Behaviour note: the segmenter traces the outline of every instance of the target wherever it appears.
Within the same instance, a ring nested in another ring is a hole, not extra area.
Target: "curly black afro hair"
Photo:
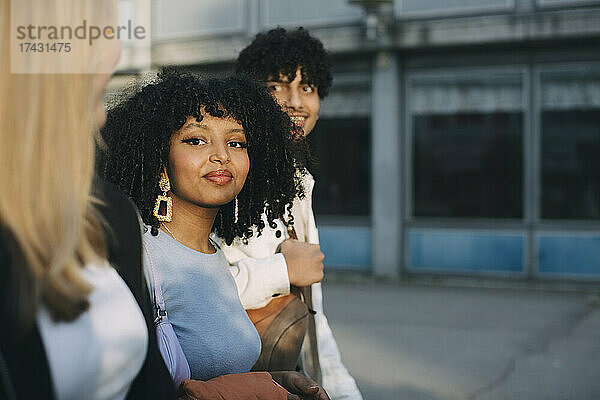
[[[303,154],[308,154],[305,141],[298,139],[300,133],[263,86],[244,76],[234,76],[222,79],[201,80],[197,76],[172,69],[165,69],[153,81],[140,88],[130,88],[115,98],[116,104],[111,107],[101,134],[107,148],[100,158],[98,169],[101,176],[121,188],[137,205],[146,224],[151,225],[153,234],[158,233],[159,221],[152,213],[157,195],[161,193],[158,184],[164,167],[168,167],[171,136],[182,127],[189,116],[201,121],[203,112],[215,117],[231,117],[243,126],[247,140],[250,169],[242,191],[238,195],[238,222],[234,223],[234,201],[220,207],[212,229],[230,245],[236,236],[244,240],[252,236],[252,226],[256,227],[259,233],[266,227],[260,216],[265,211],[270,226],[275,227],[273,220],[283,218],[296,196],[303,197],[302,178],[296,171]]]
[[[291,82],[295,77],[297,69],[301,67],[302,83],[316,85],[320,99],[327,96],[332,80],[330,64],[330,57],[319,40],[311,36],[308,31],[301,27],[289,32],[280,27],[264,33],[259,33],[252,42],[244,49],[239,54],[236,67],[237,72],[245,73],[251,75],[260,81],[265,82],[271,79],[278,80],[281,73]]]

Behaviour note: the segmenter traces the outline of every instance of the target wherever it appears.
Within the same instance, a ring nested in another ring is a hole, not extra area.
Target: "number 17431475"
[[[67,53],[71,51],[71,43],[67,42],[23,42],[19,44],[19,48],[22,53],[56,53],[63,52]]]

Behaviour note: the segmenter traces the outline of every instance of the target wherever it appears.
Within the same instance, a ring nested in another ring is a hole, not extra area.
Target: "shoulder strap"
[[[148,256],[151,275],[152,281],[153,281],[151,285],[153,290],[154,303],[156,311],[155,321],[154,319],[155,324],[159,322],[162,318],[167,316],[167,313],[165,305],[161,286],[160,281],[157,274],[155,270],[154,261],[150,250],[146,244],[142,244]]]
[[[298,237],[295,229],[293,224],[289,224],[284,218],[281,218],[281,220],[285,226],[286,226],[288,235],[291,239],[298,240]],[[291,219],[293,222],[293,215]]]
[[[214,240],[210,235],[209,237],[209,242],[212,243],[217,250],[222,250],[220,245],[218,244],[216,240]]]
[[[303,345],[304,350],[302,359],[304,372],[318,383],[322,385],[322,374],[318,351],[318,345],[316,332],[315,311],[313,310],[312,295],[312,285],[300,288],[298,288],[302,294],[302,298],[308,307],[310,312],[308,318],[308,325]]]

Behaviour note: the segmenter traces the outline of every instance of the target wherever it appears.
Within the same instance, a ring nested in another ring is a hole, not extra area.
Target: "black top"
[[[148,329],[149,342],[147,355],[141,370],[132,383],[127,399],[175,399],[175,389],[168,371],[158,350],[153,317],[153,311],[142,268],[141,242],[140,225],[133,204],[117,189],[107,182],[97,182],[96,187],[96,195],[105,203],[98,207],[106,223],[105,234],[109,261],[129,287],[145,317]],[[10,286],[12,275],[11,264],[15,262],[3,237],[0,241],[0,348],[8,369],[8,374],[16,393],[18,399],[54,399],[54,392],[49,373],[48,363],[37,325],[16,339],[9,329],[13,317],[10,313],[10,293],[16,289]],[[6,385],[6,378],[0,358],[0,399],[10,398]]]

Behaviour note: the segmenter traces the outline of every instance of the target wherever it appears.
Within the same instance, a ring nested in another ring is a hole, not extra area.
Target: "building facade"
[[[238,52],[259,32],[276,26],[291,27],[303,26],[322,41],[334,59],[334,81],[330,96],[323,101],[321,118],[310,140],[318,160],[314,205],[328,267],[363,271],[392,278],[404,274],[439,274],[496,276],[530,279],[600,280],[600,0],[400,0],[376,2],[339,0],[121,0],[122,17],[136,15],[152,24],[151,45],[141,48],[125,43],[116,83],[133,74],[165,65],[182,65],[206,74],[230,71]],[[356,3],[380,4],[372,7]]]

